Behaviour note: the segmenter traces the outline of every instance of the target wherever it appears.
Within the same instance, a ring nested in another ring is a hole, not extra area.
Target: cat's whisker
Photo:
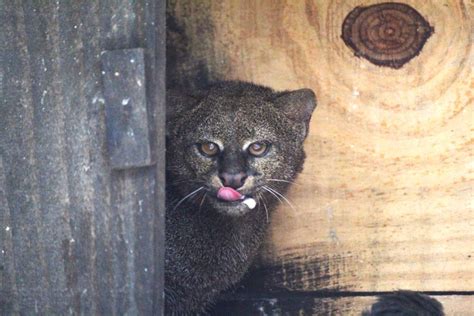
[[[257,209],[258,212],[260,212],[260,203],[261,205],[260,201],[261,197],[259,193],[257,191],[256,195]]]
[[[196,206],[199,202],[199,198],[200,198],[198,194],[196,194],[194,195],[187,200],[191,203],[189,204],[196,204]]]
[[[282,182],[291,184],[295,184],[295,182],[287,180],[279,179],[266,179],[267,181],[276,182]]]
[[[173,209],[174,212],[184,201],[192,196],[201,190],[204,189],[204,186],[201,186],[201,187],[190,193],[180,200],[177,204]]]
[[[258,195],[260,198],[265,209],[266,214],[266,218],[268,224],[269,222],[269,213],[266,205],[262,194],[258,194]]]
[[[272,191],[283,199],[284,199],[284,200],[296,213],[296,209],[290,201],[282,194],[276,190],[268,186],[265,187],[269,189]]]
[[[200,212],[202,207],[207,194],[207,192],[205,192],[201,200],[199,208],[199,212]]]
[[[256,197],[257,206],[257,210],[260,211],[261,194],[257,192],[255,197]]]
[[[179,199],[174,199],[170,201],[169,202],[167,206],[166,211],[168,211],[172,205],[173,206],[178,200]]]
[[[266,186],[262,186],[262,188],[268,192],[273,196],[281,203],[283,203],[283,202],[278,195],[277,195],[268,188]]]
[[[286,203],[295,211],[296,211],[296,209],[294,205],[290,202],[288,198],[287,198],[282,194],[273,188],[269,187],[270,189],[282,198],[283,198]]]

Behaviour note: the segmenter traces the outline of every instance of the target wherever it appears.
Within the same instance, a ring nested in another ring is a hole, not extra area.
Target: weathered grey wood
[[[164,186],[164,170],[153,166],[133,170],[111,171],[107,150],[104,100],[100,53],[105,50],[144,48],[146,71],[146,87],[147,105],[151,144],[154,159],[159,159],[164,153],[164,136],[153,135],[158,129],[164,132],[163,89],[158,94],[153,87],[163,87],[164,65],[161,73],[150,75],[155,69],[155,50],[165,43],[157,35],[157,28],[165,25],[154,22],[164,20],[164,1],[16,1],[5,1],[0,4],[1,67],[0,78],[4,95],[0,99],[0,155],[3,159],[3,170],[0,174],[0,209],[5,216],[0,217],[0,228],[9,226],[11,235],[1,233],[0,249],[8,250],[0,258],[4,270],[0,270],[1,285],[0,314],[55,314],[112,315],[132,313],[147,315],[162,313],[161,297],[154,297],[163,290],[163,257],[159,249],[164,243],[162,215],[164,211],[164,195],[159,194]],[[157,128],[155,122],[163,122],[163,127]]]
[[[153,206],[155,181],[152,167],[132,170],[114,171],[112,178],[112,192],[113,210],[116,215],[113,219],[111,235],[114,236],[114,248],[118,255],[114,259],[112,267],[115,276],[114,286],[117,290],[117,306],[119,314],[127,313],[136,314],[150,314],[153,301],[152,298],[154,261],[152,256],[153,242],[153,235],[147,233],[154,229],[153,219],[154,213],[149,211]]]
[[[32,86],[31,91],[34,109],[33,118],[33,132],[35,136],[34,152],[36,159],[37,180],[40,187],[39,194],[39,204],[40,208],[39,219],[42,224],[42,229],[38,231],[38,236],[43,245],[44,257],[48,279],[49,303],[51,310],[60,313],[66,313],[70,308],[69,304],[71,292],[69,287],[66,272],[71,270],[69,257],[73,242],[69,221],[70,201],[67,186],[68,181],[66,172],[65,147],[64,115],[65,111],[63,94],[60,90],[60,70],[58,62],[60,57],[59,48],[59,31],[57,23],[58,10],[55,4],[43,4],[39,2],[33,1],[29,3],[23,3],[25,18],[25,30],[27,34],[27,49],[29,53]]]
[[[115,169],[123,169],[150,165],[151,161],[147,119],[147,109],[145,89],[145,70],[143,49],[132,49],[109,51],[102,52],[102,72],[103,78],[106,115],[107,139],[111,166]]]
[[[40,197],[38,183],[38,173],[35,166],[37,160],[35,152],[34,113],[32,90],[30,58],[27,45],[28,40],[25,25],[25,14],[20,1],[4,2],[1,7],[3,26],[2,36],[8,45],[2,45],[3,91],[7,92],[2,99],[0,121],[0,138],[5,174],[5,190],[10,213],[13,249],[10,260],[15,261],[15,272],[18,297],[10,304],[18,304],[20,312],[31,312],[46,313],[49,309],[49,284],[46,277],[47,273],[43,244],[38,234],[43,229],[40,217]]]
[[[147,74],[147,82],[152,82],[153,86],[147,85],[147,94],[151,103],[154,104],[152,111],[149,111],[149,122],[152,122],[150,128],[151,132],[152,160],[156,162],[155,175],[156,180],[155,197],[154,203],[156,208],[154,224],[154,254],[154,271],[155,275],[153,289],[153,314],[164,315],[164,279],[165,235],[164,225],[165,219],[165,201],[166,197],[165,190],[165,150],[166,108],[166,82],[165,84],[166,73],[166,1],[154,1],[152,7],[145,7],[145,12],[146,20],[152,20],[155,24],[148,25],[145,31],[148,40],[145,45],[149,48],[145,53],[146,59],[151,61],[147,66],[150,70]],[[154,52],[154,56],[149,56],[150,52]]]
[[[95,1],[87,2],[79,1],[60,6],[59,11],[60,46],[61,56],[59,62],[62,69],[67,70],[62,73],[62,93],[69,110],[65,112],[66,149],[68,165],[68,186],[72,208],[70,213],[72,237],[75,241],[71,258],[74,268],[71,272],[72,287],[77,288],[72,299],[73,309],[84,314],[106,313],[113,314],[114,307],[113,271],[109,268],[112,263],[112,247],[109,222],[112,217],[109,186],[110,176],[105,170],[109,168],[107,158],[104,152],[105,135],[101,80],[100,71],[100,48],[99,7]],[[71,84],[76,87],[71,90]]]
[[[15,273],[13,256],[12,231],[10,215],[10,211],[6,195],[5,177],[2,158],[0,155],[0,314],[4,314],[8,311],[18,313],[17,289],[15,281]]]

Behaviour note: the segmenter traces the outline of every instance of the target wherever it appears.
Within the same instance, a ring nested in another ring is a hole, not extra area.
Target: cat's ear
[[[302,134],[305,138],[307,136],[309,128],[309,123],[313,112],[317,104],[315,93],[310,89],[302,89],[293,91],[283,92],[277,95],[277,96],[274,100],[274,104],[291,120],[298,124],[302,124]]]
[[[167,90],[166,101],[166,120],[170,121],[177,117],[181,115],[186,115],[187,111],[191,111],[199,102],[201,99],[201,97],[197,95],[195,96],[186,94],[181,91],[173,90],[169,89],[171,90]]]

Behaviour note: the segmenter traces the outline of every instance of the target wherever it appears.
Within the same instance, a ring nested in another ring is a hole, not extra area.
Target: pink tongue
[[[236,201],[241,199],[242,195],[237,191],[232,188],[228,187],[224,187],[220,188],[217,194],[217,197],[220,199],[227,201]]]

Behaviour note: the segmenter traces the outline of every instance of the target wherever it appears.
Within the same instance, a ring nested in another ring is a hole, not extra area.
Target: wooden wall
[[[312,88],[316,92],[319,105],[312,119],[310,133],[305,145],[308,156],[304,170],[288,196],[295,206],[296,212],[283,204],[273,217],[271,228],[256,271],[247,286],[262,290],[288,290],[292,293],[331,290],[355,293],[373,293],[401,289],[457,294],[472,294],[474,290],[473,133],[473,22],[474,7],[471,1],[446,0],[440,1],[403,1],[417,10],[434,28],[434,32],[417,56],[398,69],[378,66],[354,54],[341,38],[341,28],[345,17],[354,7],[382,2],[369,0],[297,1],[242,1],[234,0],[212,1],[170,0],[168,10],[170,17],[170,40],[180,41],[172,54],[178,75],[208,79],[237,79],[251,81],[278,89]],[[443,297],[451,312],[474,310],[474,295]]]
[[[163,296],[164,202],[164,133],[165,1],[25,1],[13,0],[0,3],[1,38],[0,79],[2,86],[0,101],[0,315],[89,315],[160,314]],[[116,171],[111,169],[107,147],[101,56],[102,51],[137,47],[145,48],[148,119],[154,163],[146,167]]]

